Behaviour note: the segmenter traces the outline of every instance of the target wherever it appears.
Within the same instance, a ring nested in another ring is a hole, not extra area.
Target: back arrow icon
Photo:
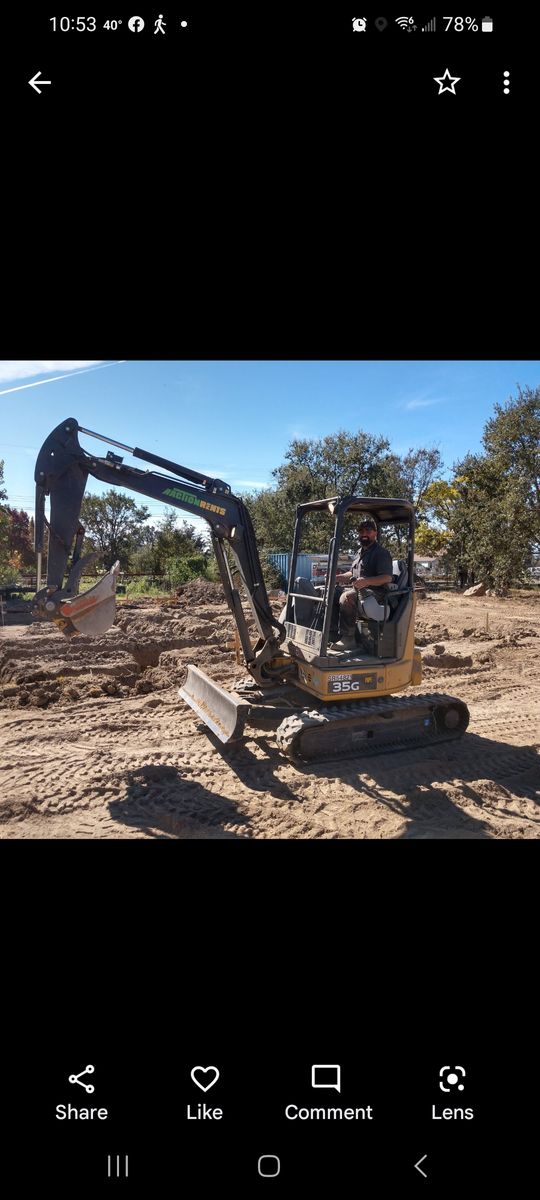
[[[38,77],[41,75],[41,71],[38,71],[32,79],[28,81],[30,86],[32,86],[37,93],[41,95],[41,85],[50,84],[52,81],[41,79]],[[38,87],[38,79],[40,85]]]
[[[427,1174],[421,1169],[420,1164],[427,1158],[427,1154],[423,1155],[414,1166],[424,1178],[427,1178]]]

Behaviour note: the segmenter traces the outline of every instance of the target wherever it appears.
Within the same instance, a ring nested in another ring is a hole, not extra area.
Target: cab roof
[[[393,498],[348,496],[327,498],[298,505],[297,510],[299,515],[311,511],[327,511],[332,515],[336,515],[340,509],[344,512],[355,512],[372,515],[378,523],[393,522],[403,522],[408,523],[414,521],[414,505],[406,499]]]

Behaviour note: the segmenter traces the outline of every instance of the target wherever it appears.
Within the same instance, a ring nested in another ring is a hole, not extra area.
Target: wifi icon
[[[403,29],[408,31],[412,31],[417,27],[413,25],[413,17],[402,16],[397,18],[396,19],[396,23]]]

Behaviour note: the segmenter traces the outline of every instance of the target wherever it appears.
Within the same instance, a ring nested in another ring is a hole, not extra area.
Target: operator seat
[[[396,606],[390,603],[393,593],[399,593],[408,586],[408,568],[406,560],[394,560],[392,582],[388,585],[389,590],[382,603],[373,595],[361,596],[359,603],[360,610],[366,619],[386,623]]]
[[[389,591],[387,595],[387,600],[390,605],[391,612],[395,612],[399,605],[401,596],[400,594],[408,588],[409,584],[409,577],[407,560],[394,560],[393,565],[393,573],[392,582],[389,586]]]

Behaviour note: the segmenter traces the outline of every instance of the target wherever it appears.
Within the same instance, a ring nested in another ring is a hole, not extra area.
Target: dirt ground
[[[233,624],[219,585],[196,581],[185,586],[175,605],[140,602],[119,607],[114,626],[97,642],[81,636],[67,642],[55,626],[11,624],[0,630],[0,838],[163,838],[167,839],[296,838],[534,838],[540,835],[539,773],[540,711],[540,596],[466,598],[452,593],[429,594],[417,607],[417,644],[423,648],[424,680],[414,691],[448,691],[465,700],[472,716],[467,734],[456,743],[316,766],[304,766],[285,760],[274,746],[273,735],[248,728],[246,741],[234,746],[221,746],[177,695],[189,662],[196,664],[227,688],[247,674],[235,661]]]

